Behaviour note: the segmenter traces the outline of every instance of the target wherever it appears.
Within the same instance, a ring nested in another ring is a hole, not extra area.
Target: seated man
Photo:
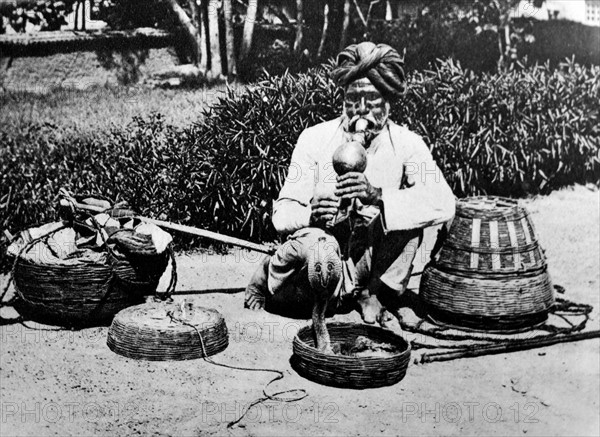
[[[288,239],[271,258],[267,257],[254,275],[246,291],[245,306],[252,309],[266,308],[278,312],[289,313],[314,303],[315,296],[307,276],[311,275],[309,260],[316,247],[324,247],[341,260],[333,263],[328,268],[342,266],[334,284],[327,284],[329,309],[335,311],[355,304],[366,323],[382,322],[386,312],[380,301],[392,309],[407,286],[416,252],[422,240],[423,228],[448,221],[454,216],[455,198],[421,137],[388,119],[390,102],[405,92],[403,58],[388,45],[365,42],[348,47],[338,55],[333,78],[345,91],[342,117],[306,129],[300,136],[293,152],[287,178],[274,207],[272,220],[276,230]],[[350,141],[360,141],[366,149],[367,163],[365,172],[352,171],[339,177],[333,169],[332,157],[338,146]],[[352,201],[355,208],[349,219],[333,225],[341,203]]]

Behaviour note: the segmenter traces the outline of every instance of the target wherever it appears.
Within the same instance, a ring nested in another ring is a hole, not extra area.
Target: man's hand
[[[324,229],[324,228],[328,227],[328,223],[332,221],[338,212],[339,200],[337,197],[330,193],[322,193],[320,194],[316,194],[311,201],[311,210],[310,225]]]
[[[382,192],[381,188],[373,187],[363,173],[355,172],[349,172],[345,174],[337,177],[337,181],[335,195],[343,199],[345,198],[350,199],[356,198],[366,205],[373,205],[379,203],[381,200]]]

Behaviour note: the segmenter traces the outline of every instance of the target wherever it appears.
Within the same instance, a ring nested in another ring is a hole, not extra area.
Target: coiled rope
[[[196,326],[180,318],[175,317],[171,310],[166,314],[174,321],[190,327],[196,332],[201,344],[203,355],[203,359],[209,363],[214,365],[236,370],[259,372],[267,372],[274,373],[277,375],[267,383],[263,388],[263,397],[257,399],[250,403],[236,420],[232,421],[227,424],[227,428],[232,428],[244,418],[251,408],[268,400],[287,403],[300,401],[308,396],[306,389],[290,389],[277,392],[271,394],[267,393],[267,389],[271,384],[284,378],[284,373],[280,370],[265,368],[251,368],[216,362],[209,357],[206,351],[203,338],[201,333]],[[291,396],[287,397],[282,395],[296,393],[296,396]]]

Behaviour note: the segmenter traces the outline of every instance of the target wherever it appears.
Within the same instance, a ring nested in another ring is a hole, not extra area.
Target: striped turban
[[[371,42],[364,42],[351,45],[337,55],[337,67],[332,72],[332,77],[337,84],[344,88],[356,80],[367,77],[371,82],[386,99],[391,100],[402,95],[406,89],[404,66],[404,60],[395,49],[385,44],[375,44]]]

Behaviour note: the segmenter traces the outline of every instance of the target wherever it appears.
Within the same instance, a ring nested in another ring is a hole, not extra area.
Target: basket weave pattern
[[[321,352],[315,348],[312,325],[302,328],[294,339],[292,363],[295,369],[303,376],[321,384],[345,388],[364,389],[393,385],[404,378],[409,363],[411,349],[409,344],[401,337],[388,330],[373,326],[348,323],[328,323],[327,326],[332,343],[352,342],[359,336],[365,336],[372,340],[399,347],[399,352],[388,357],[354,357]]]
[[[107,343],[111,350],[125,357],[155,361],[195,359],[213,355],[226,349],[228,345],[228,333],[225,321],[221,314],[214,309],[195,307],[192,317],[184,319],[189,325],[180,322],[179,306],[175,304],[161,303],[147,303],[125,309],[116,315],[109,329]],[[202,337],[202,342],[199,337],[198,332]]]
[[[21,314],[39,322],[68,326],[91,326],[106,323],[121,309],[144,302],[144,296],[154,293],[169,260],[168,253],[147,256],[134,261],[131,256],[125,257],[117,251],[108,252],[84,249],[79,251],[76,257],[65,258],[27,257],[27,250],[16,259],[14,273],[15,289],[18,297],[15,306]]]
[[[554,293],[544,253],[537,241],[534,228],[525,209],[514,200],[495,197],[474,197],[458,201],[456,215],[437,259],[427,267],[422,277],[420,295],[437,321],[484,330],[524,328],[545,320],[548,311],[554,303]]]

